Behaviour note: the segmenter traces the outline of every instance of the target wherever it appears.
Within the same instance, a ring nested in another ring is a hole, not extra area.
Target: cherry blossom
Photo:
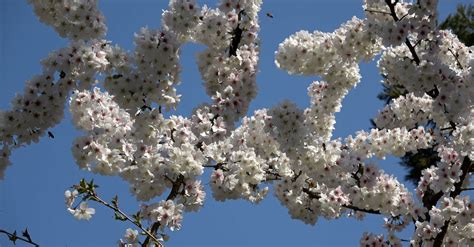
[[[131,193],[141,202],[139,211],[131,217],[120,210],[117,197],[109,203],[99,198],[93,182],[81,184],[64,193],[66,207],[75,218],[89,220],[96,211],[87,202],[94,201],[114,210],[116,219],[131,222],[146,236],[143,245],[160,245],[167,239],[166,230],[176,231],[183,227],[185,212],[196,212],[206,204],[205,186],[209,183],[213,198],[219,201],[242,199],[257,203],[273,192],[292,218],[308,224],[316,224],[319,218],[336,219],[347,216],[362,219],[366,213],[380,215],[387,234],[365,233],[360,240],[361,246],[402,246],[402,242],[425,246],[474,246],[474,208],[472,200],[461,192],[469,188],[474,157],[474,72],[474,50],[464,45],[451,31],[437,29],[437,0],[408,1],[363,0],[364,18],[353,17],[332,32],[299,31],[282,41],[275,54],[275,65],[288,73],[321,77],[308,86],[309,103],[304,109],[289,101],[247,113],[250,104],[257,94],[257,77],[260,45],[258,15],[262,4],[261,0],[222,0],[216,8],[201,6],[195,0],[170,0],[168,9],[163,11],[161,28],[141,28],[134,35],[135,50],[128,52],[104,38],[106,25],[95,0],[29,1],[40,20],[71,41],[70,45],[49,54],[41,63],[43,71],[26,82],[25,90],[13,99],[11,109],[0,112],[0,178],[3,178],[12,150],[36,142],[63,118],[65,105],[68,101],[73,123],[82,133],[71,145],[72,154],[79,168],[102,175],[118,176],[128,183]],[[391,100],[374,118],[374,128],[359,131],[344,138],[333,138],[337,112],[341,110],[344,97],[362,81],[358,63],[376,60],[385,85],[404,89],[402,95]],[[181,98],[176,87],[180,84],[180,48],[188,42],[204,45],[205,49],[196,55],[197,63],[210,102],[197,105],[190,116],[172,115]],[[425,149],[433,149],[439,158],[423,170],[417,188],[412,192],[398,179],[380,168],[376,162],[389,156],[399,157]],[[136,246],[140,243],[138,231],[128,228],[118,246]],[[398,234],[410,225],[415,227],[411,240],[401,239]],[[210,178],[203,178],[205,168],[211,168]],[[79,205],[74,206],[74,201],[79,198]]]

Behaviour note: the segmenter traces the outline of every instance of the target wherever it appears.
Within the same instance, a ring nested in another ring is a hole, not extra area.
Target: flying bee
[[[273,14],[269,12],[268,13],[267,11],[266,16],[270,18],[274,18]]]
[[[111,77],[114,79],[118,79],[124,76],[121,74],[115,74]]]
[[[136,113],[135,112],[135,116],[137,116],[141,114],[143,112],[147,111],[147,110],[151,111],[154,109],[149,106],[150,105],[145,104],[139,108],[138,109]]]
[[[151,111],[152,109],[151,107],[147,105],[142,105],[144,106],[140,107],[135,115],[138,116],[141,112],[145,112],[147,110]]]
[[[111,44],[113,42],[107,41],[101,44],[101,48],[104,49],[106,46]]]
[[[51,131],[48,131],[47,133],[49,138],[54,139],[55,137]]]

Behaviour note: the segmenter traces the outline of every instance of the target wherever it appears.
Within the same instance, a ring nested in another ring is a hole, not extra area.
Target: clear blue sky
[[[97,213],[89,222],[76,220],[65,209],[63,191],[83,177],[92,178],[100,185],[99,192],[105,198],[111,198],[117,193],[125,211],[136,212],[138,204],[128,191],[128,185],[117,177],[104,177],[81,171],[74,163],[70,150],[73,139],[80,134],[71,124],[70,114],[66,113],[66,117],[61,124],[52,129],[56,139],[42,138],[40,143],[13,151],[12,164],[7,170],[5,180],[0,181],[0,228],[7,230],[21,230],[27,227],[33,238],[43,246],[116,246],[116,242],[131,224],[113,220],[113,212],[91,202]],[[182,230],[170,234],[171,239],[165,246],[356,246],[364,231],[384,233],[382,217],[369,217],[363,222],[344,218],[332,221],[320,220],[314,227],[290,218],[285,208],[271,195],[257,206],[244,201],[215,202],[208,192],[207,202],[201,212],[185,214]],[[313,30],[332,31],[353,16],[363,17],[362,0],[265,0],[260,17],[261,23],[260,36],[262,40],[260,70],[258,77],[259,94],[251,105],[250,113],[259,108],[268,108],[285,99],[290,99],[303,108],[309,105],[306,89],[315,78],[288,75],[274,66],[274,53],[279,43],[298,30]],[[30,6],[26,5],[26,0],[0,0],[0,109],[10,109],[9,103],[16,93],[23,90],[24,82],[41,71],[40,61],[51,51],[67,45],[67,41],[59,37],[51,28],[39,23]],[[143,26],[159,28],[162,10],[167,7],[167,0],[102,0],[99,5],[106,18],[108,29],[107,39],[129,50],[133,50],[133,34]],[[380,78],[374,63],[361,64],[362,82],[344,99],[342,111],[337,116],[335,137],[343,137],[370,126],[369,120],[384,103],[375,98],[381,89]],[[204,48],[194,45],[186,45],[182,52],[182,83],[178,89],[183,99],[175,114],[188,116],[196,104],[209,100],[204,90],[195,62],[195,53]],[[439,8],[441,20],[454,11],[457,3],[466,3],[470,1],[441,0]],[[381,163],[382,169],[402,179],[404,172],[393,158]],[[0,234],[0,246],[11,246],[5,236]],[[214,7],[216,1],[198,1],[201,5],[206,4]],[[266,17],[265,12],[272,12],[274,19]],[[409,239],[411,230],[402,236]]]

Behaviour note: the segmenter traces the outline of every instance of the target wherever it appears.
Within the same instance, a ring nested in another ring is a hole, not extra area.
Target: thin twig
[[[462,65],[459,60],[459,56],[456,52],[455,54],[454,51],[450,48],[448,48],[448,52],[449,50],[450,52],[454,57],[456,61],[458,66],[461,70],[464,69]]]
[[[376,13],[390,15],[392,14],[389,12],[379,10],[369,9],[364,9],[364,11],[371,13]]]
[[[218,163],[214,164],[216,165],[201,165],[205,168],[214,168],[216,170],[221,169],[224,167],[222,166],[228,163],[225,162],[220,162]]]
[[[15,241],[18,240],[20,240],[26,243],[30,244],[34,246],[39,247],[39,244],[38,244],[34,242],[30,239],[24,238],[21,236],[15,235],[17,234],[7,232],[6,230],[0,229],[0,233],[3,233],[7,235],[11,242],[12,241],[15,245]]]
[[[105,201],[99,197],[95,194],[90,194],[92,200],[96,201],[100,203],[113,210],[121,215],[127,220],[132,223],[143,231],[147,236],[147,238],[150,238],[160,246],[162,246],[162,245],[156,237],[150,232],[144,228],[143,227],[143,226],[134,220],[132,219],[125,213],[117,207],[114,206]]]
[[[342,207],[350,209],[356,211],[358,211],[371,214],[380,214],[382,213],[378,210],[368,209],[359,208],[355,206],[351,205],[342,205]]]
[[[364,212],[367,213],[372,214],[376,214],[380,215],[381,213],[379,210],[367,209],[360,208],[350,204],[344,204],[346,205],[342,205],[342,207],[356,211]],[[307,188],[303,188],[303,192],[307,194],[312,199],[318,199],[320,198],[320,194],[312,191]]]

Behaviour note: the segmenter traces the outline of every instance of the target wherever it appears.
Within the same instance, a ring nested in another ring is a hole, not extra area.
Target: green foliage
[[[465,45],[470,46],[474,45],[474,5],[470,4],[466,6],[461,4],[457,5],[457,10],[454,15],[450,15],[439,25],[440,29],[449,29],[453,31],[458,37],[460,41],[464,43]]]
[[[379,100],[383,100],[387,104],[393,99],[397,98],[406,94],[407,94],[407,91],[403,86],[399,85],[389,86],[384,84],[383,87],[384,87],[382,92],[377,95],[377,97]]]
[[[420,150],[416,153],[408,153],[401,158],[400,164],[408,170],[408,172],[404,179],[411,182],[416,186],[417,186],[420,178],[422,170],[423,170],[431,166],[436,164],[439,160],[437,153],[433,148],[424,149]]]
[[[120,213],[119,212],[115,212],[114,215],[114,219],[116,220],[123,221],[127,221],[127,218]]]

